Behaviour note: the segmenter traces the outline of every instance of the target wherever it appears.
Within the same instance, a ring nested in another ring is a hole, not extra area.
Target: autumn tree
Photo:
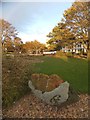
[[[88,8],[88,2],[74,2],[70,8],[64,12],[64,14],[65,22],[68,28],[70,28],[70,29],[75,35],[75,39],[76,37],[77,42],[82,42],[82,44],[85,43],[87,44],[87,49],[89,49],[88,33],[89,21],[89,10],[90,8]]]
[[[51,32],[46,36],[50,38],[47,42],[47,44],[51,45],[49,47],[54,50],[59,50],[63,47],[67,45],[69,42],[70,44],[74,42],[72,41],[75,40],[74,34],[71,32],[69,28],[67,28],[66,24],[62,22],[61,23],[57,23],[59,24],[53,28],[52,31],[53,32]]]
[[[58,25],[53,28],[51,32],[46,36],[50,38],[49,39],[47,43],[48,44],[52,47],[53,45],[54,49],[56,49],[61,46],[61,47],[66,46],[73,48],[73,43],[77,44],[80,43],[86,46],[87,44],[87,47],[85,48],[89,49],[88,31],[89,23],[89,17],[90,11],[88,6],[88,2],[74,2],[71,7],[64,12],[62,21],[59,23],[58,24]]]
[[[4,41],[3,46],[2,46],[4,51],[8,51],[9,52],[14,51],[13,43],[12,42],[11,38],[7,36]]]
[[[36,40],[28,42],[26,42],[23,46],[23,48],[25,52],[37,54],[42,52],[45,48],[45,45],[41,43]]]
[[[14,27],[8,22],[3,19],[0,19],[0,29],[1,37],[0,37],[2,41],[2,47],[4,51],[12,51],[16,50],[17,46],[20,46],[21,42],[21,40],[18,36],[17,38],[18,33],[16,29],[14,28],[16,27]]]
[[[15,37],[13,41],[14,50],[17,52],[18,52],[22,51],[23,47],[21,46],[23,46],[23,42],[22,42],[21,38],[17,37]]]

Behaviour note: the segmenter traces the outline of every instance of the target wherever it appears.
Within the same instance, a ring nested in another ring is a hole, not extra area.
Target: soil
[[[78,102],[68,105],[62,106],[64,107],[58,106],[59,107],[55,106],[51,106],[43,102],[39,99],[35,97],[31,92],[30,94],[29,94],[25,96],[15,103],[14,103],[12,107],[3,110],[3,118],[88,118],[88,95],[86,94],[81,94],[79,95],[80,99]]]

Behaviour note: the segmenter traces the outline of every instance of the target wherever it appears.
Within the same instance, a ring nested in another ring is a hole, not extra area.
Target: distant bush
[[[56,54],[57,57],[63,57],[67,55],[65,53],[61,51],[57,51]]]
[[[67,52],[65,53],[61,51],[57,51],[56,56],[57,57],[65,59],[67,59],[67,57],[73,57],[73,54],[71,52]]]
[[[73,54],[71,52],[67,52],[66,55],[68,57],[73,57]]]
[[[65,53],[61,51],[57,51],[55,57],[57,57],[66,61],[67,61],[67,58],[66,53]]]
[[[25,62],[25,59],[18,56],[14,56],[14,57],[3,55],[2,70],[3,74],[2,75],[2,99],[3,103],[2,103],[4,108],[8,107],[14,102],[15,102],[21,97],[29,92],[30,90],[28,86],[28,82],[30,79],[32,72],[32,68],[30,64],[28,62],[28,65],[26,60]]]

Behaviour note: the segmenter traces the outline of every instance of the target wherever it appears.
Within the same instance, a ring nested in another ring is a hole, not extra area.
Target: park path
[[[12,107],[6,110],[3,110],[3,117],[6,118],[88,118],[88,96],[87,94],[83,95],[84,94],[79,95],[80,99],[77,103],[73,103],[72,105],[68,105],[64,107],[61,107],[51,106],[44,103],[39,99],[34,96],[34,95],[30,93],[31,94],[29,94],[25,96],[15,103],[14,104]]]

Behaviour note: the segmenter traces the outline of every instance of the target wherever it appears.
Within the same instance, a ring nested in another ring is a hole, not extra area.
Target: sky
[[[19,33],[18,35],[22,40],[25,44],[26,41],[30,41],[37,40],[42,43],[46,43],[46,40],[49,39],[45,36],[58,24],[56,23],[60,22],[63,16],[64,11],[69,8],[72,4],[72,2],[2,2],[2,16],[0,16],[1,17],[6,20],[14,26]]]

